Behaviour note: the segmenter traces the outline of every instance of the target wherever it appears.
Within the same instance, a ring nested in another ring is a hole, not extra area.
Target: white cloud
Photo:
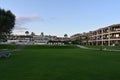
[[[15,27],[13,31],[13,33],[15,33],[20,32],[18,33],[23,32],[26,30],[28,30],[27,24],[31,22],[40,21],[38,22],[43,22],[45,20],[43,18],[37,15],[33,15],[31,16],[17,16],[16,18]]]
[[[15,27],[20,27],[26,24],[31,22],[38,21],[43,22],[44,20],[44,19],[37,15],[33,15],[31,16],[24,16],[26,17],[22,16],[17,16],[16,19]]]
[[[51,20],[58,20],[62,19],[63,20],[68,20],[73,18],[69,16],[60,16],[58,17],[50,17]]]

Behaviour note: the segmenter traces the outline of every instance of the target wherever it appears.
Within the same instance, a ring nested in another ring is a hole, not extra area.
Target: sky
[[[13,33],[16,34],[25,34],[25,31],[33,32],[38,35],[42,34],[41,33],[42,31],[45,35],[49,35],[64,36],[64,34],[68,34],[68,36],[70,36],[74,34],[79,33],[87,32],[91,31],[104,27],[114,24],[119,24],[120,22],[120,0],[0,0],[0,8],[7,10],[11,10],[14,15],[15,13],[16,18],[15,27],[13,30]]]

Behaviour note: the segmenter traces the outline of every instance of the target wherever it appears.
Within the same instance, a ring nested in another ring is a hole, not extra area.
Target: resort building
[[[80,44],[87,45],[104,45],[111,46],[120,45],[120,24],[116,24],[112,25],[102,28],[92,31],[85,33],[77,34],[73,35],[70,37],[71,41],[76,41],[74,40],[80,39],[78,40],[82,43]]]
[[[58,44],[69,43],[73,43],[83,45],[100,45],[115,46],[120,45],[120,24],[115,24],[113,25],[112,25],[105,27],[92,31],[90,31],[86,33],[84,32],[85,33],[80,33],[72,35],[69,39],[67,36],[67,35],[63,37],[52,36],[50,35],[44,35],[42,32],[41,35],[10,35],[10,37],[8,37],[7,43],[18,44]]]
[[[7,41],[8,44],[26,44],[30,43],[30,40],[31,42],[33,37],[30,35],[10,35]]]
[[[82,34],[78,33],[76,34],[75,34],[70,37],[71,41],[74,41],[82,36]]]
[[[7,41],[6,44],[25,44],[29,45],[36,44],[63,44],[64,42],[69,40],[69,38],[61,37],[53,36],[49,35],[45,35],[41,34],[42,35],[11,35],[9,36]]]
[[[91,45],[106,45],[111,46],[120,45],[120,24],[113,24],[115,25],[106,26],[108,27],[101,28],[97,30],[88,32],[88,44]]]
[[[33,44],[47,44],[47,42],[52,38],[49,36],[38,35],[34,35],[36,36],[33,36],[33,42],[32,40]]]
[[[72,35],[70,38],[73,43],[77,44],[86,45],[88,41],[87,38],[87,34],[89,33],[87,33],[83,32],[85,33],[80,33]]]

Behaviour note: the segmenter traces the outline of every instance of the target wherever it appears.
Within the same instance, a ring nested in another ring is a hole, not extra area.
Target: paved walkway
[[[77,45],[77,47],[84,49],[96,50],[100,50],[101,49],[90,48],[80,45]],[[120,52],[120,50],[114,50],[106,49],[102,49],[104,51],[113,51]]]
[[[25,45],[17,45],[15,49],[12,50],[4,49],[0,52],[0,58],[4,57],[5,58],[11,57],[9,56],[13,53],[11,52],[19,51],[25,48],[27,46]]]
[[[77,45],[77,47],[85,49],[90,49],[86,47],[81,45]]]
[[[11,52],[19,51],[25,48],[27,46],[25,45],[17,45],[16,48],[10,51]]]

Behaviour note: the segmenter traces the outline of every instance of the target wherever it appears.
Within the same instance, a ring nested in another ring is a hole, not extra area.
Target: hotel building
[[[112,25],[102,28],[92,31],[86,33],[76,34],[71,36],[71,40],[77,40],[75,39],[80,38],[82,40],[81,44],[86,45],[104,45],[111,46],[120,45],[120,24],[116,24]]]
[[[29,45],[36,44],[49,44],[47,43],[54,44],[58,44],[59,42],[59,44],[69,40],[69,38],[61,37],[46,35],[42,35],[44,34],[40,35],[33,35],[35,36],[29,35],[10,35],[6,43],[9,44],[25,44]]]
[[[120,24],[113,24],[115,25],[106,26],[108,27],[101,28],[97,30],[88,32],[88,38],[89,36],[88,44],[91,45],[106,45],[110,46],[114,45],[112,46],[116,45],[120,45]]]

